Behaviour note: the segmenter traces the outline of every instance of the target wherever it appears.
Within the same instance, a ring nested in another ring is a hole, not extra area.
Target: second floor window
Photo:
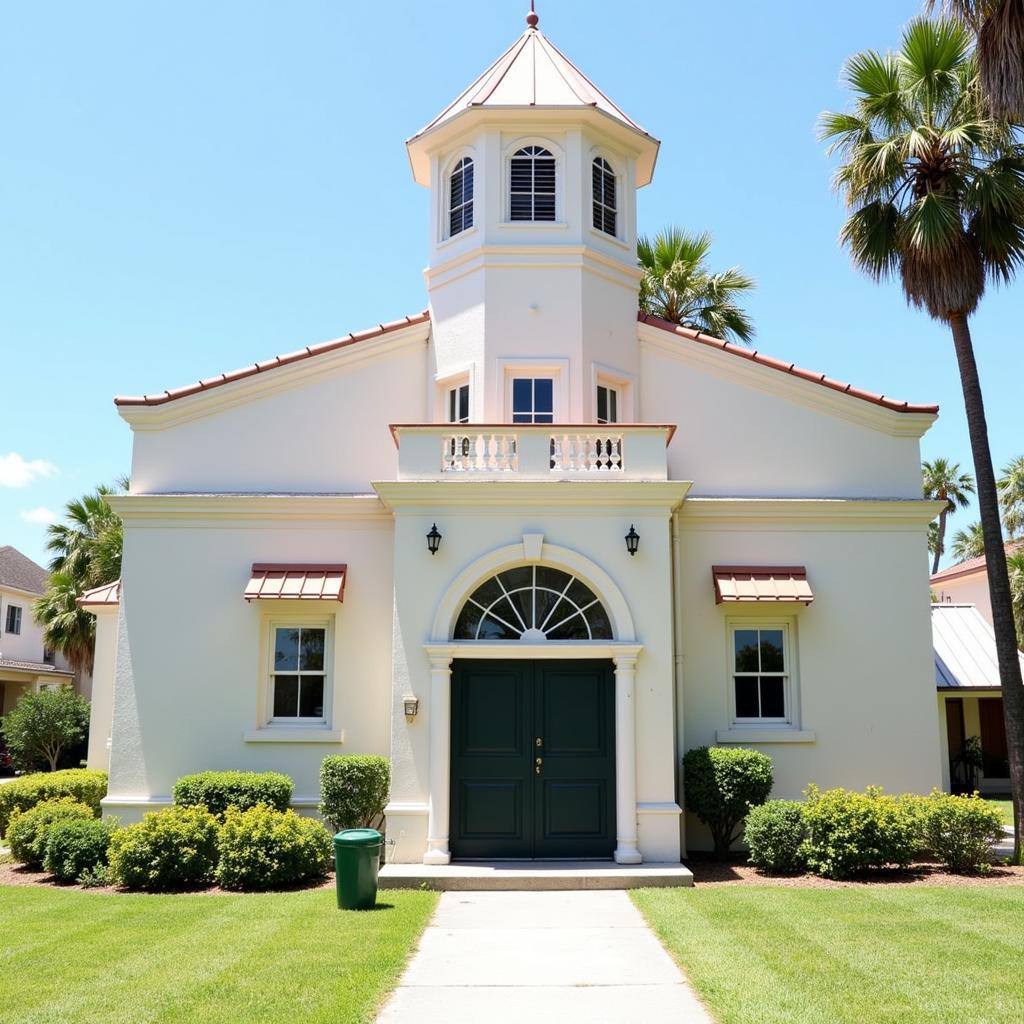
[[[14,605],[9,605],[7,609],[5,627],[6,634],[17,635],[21,633],[22,607]]]
[[[617,236],[617,202],[616,179],[610,163],[602,158],[596,158],[593,163],[592,175],[593,195],[593,227],[612,236]]]
[[[548,424],[553,423],[553,379],[549,377],[543,378],[514,378],[512,384],[512,423],[533,423]]]
[[[619,395],[616,388],[605,385],[598,385],[596,392],[596,419],[598,424],[613,424],[619,422]]]
[[[510,180],[510,220],[515,221],[556,221],[556,167],[554,155],[545,148],[538,146],[527,146],[517,151],[511,159]]]
[[[55,651],[51,648],[45,647],[43,653],[43,663],[49,665],[55,665]]]
[[[449,211],[449,235],[453,236],[473,227],[474,166],[472,158],[464,157],[457,164],[450,178]]]
[[[448,422],[461,424],[469,422],[469,384],[462,384],[447,390],[447,416]]]

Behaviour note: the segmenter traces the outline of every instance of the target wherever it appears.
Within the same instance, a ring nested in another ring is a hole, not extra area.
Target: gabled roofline
[[[931,404],[914,404],[889,398],[854,386],[829,377],[825,374],[800,367],[793,363],[789,363],[673,323],[641,311],[638,315],[638,322],[758,364],[898,413],[925,415],[938,415],[939,406]]]
[[[429,309],[421,313],[388,323],[383,323],[372,329],[351,333],[345,336],[260,362],[182,387],[157,393],[138,396],[118,396],[113,400],[117,408],[147,406],[159,406],[240,380],[348,347],[357,343],[374,339],[405,328],[428,323],[430,319]]]

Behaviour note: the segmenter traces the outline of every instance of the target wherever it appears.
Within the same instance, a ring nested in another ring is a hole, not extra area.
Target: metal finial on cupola
[[[539,23],[539,17],[536,13],[535,8],[535,0],[531,0],[531,8],[529,13],[526,18],[527,25],[531,29],[535,29]]]

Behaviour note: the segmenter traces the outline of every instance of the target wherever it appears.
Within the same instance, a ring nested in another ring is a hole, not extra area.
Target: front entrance
[[[540,661],[455,660],[452,673],[451,786],[451,856],[466,859],[541,858],[612,858],[615,847],[615,762],[614,669],[610,660]]]

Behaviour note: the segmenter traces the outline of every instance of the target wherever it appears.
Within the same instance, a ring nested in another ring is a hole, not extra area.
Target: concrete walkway
[[[558,892],[443,892],[437,911],[397,989],[378,1018],[378,1024],[458,1024],[485,1021],[489,1024],[551,1024],[670,1020],[675,1024],[708,1024],[712,1021],[624,891]]]

